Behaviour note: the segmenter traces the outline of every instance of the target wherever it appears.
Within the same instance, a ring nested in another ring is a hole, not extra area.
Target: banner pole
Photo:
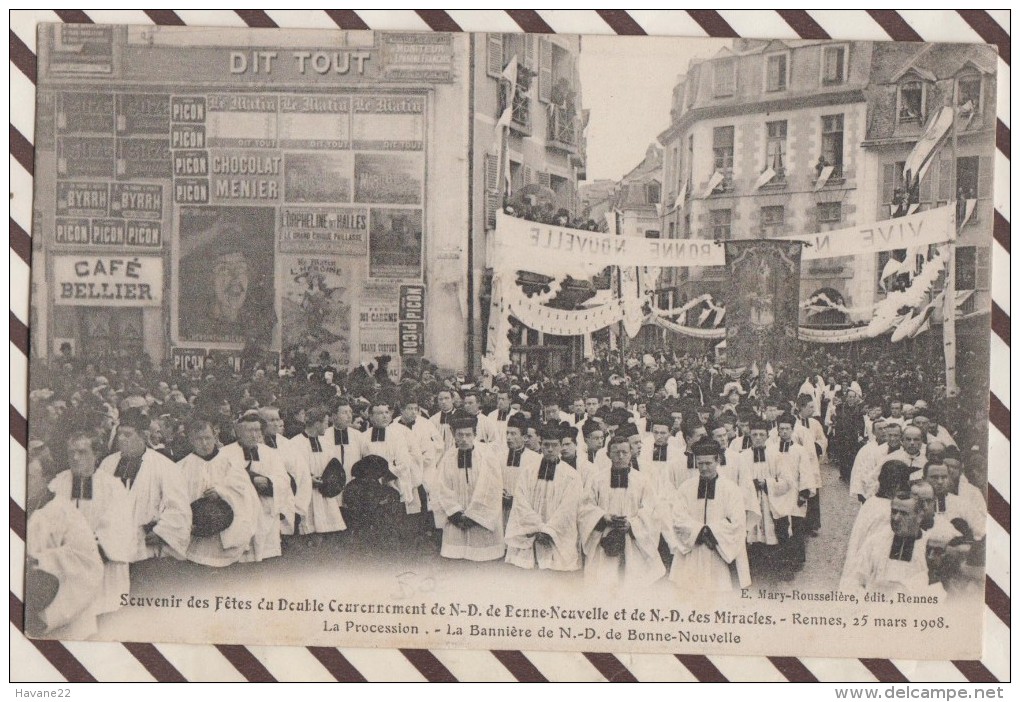
[[[957,394],[956,371],[956,346],[955,303],[956,296],[955,253],[955,237],[947,245],[946,281],[943,297],[943,341],[945,365],[945,381],[947,397],[953,397]],[[953,98],[953,116],[951,142],[952,154],[951,177],[951,195],[953,206],[952,225],[955,231],[958,226],[958,208],[959,200],[957,190],[957,122],[956,105],[958,101],[954,84]]]

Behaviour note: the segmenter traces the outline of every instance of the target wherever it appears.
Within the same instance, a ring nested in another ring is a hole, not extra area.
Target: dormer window
[[[847,45],[837,45],[835,46],[823,46],[822,65],[822,84],[827,86],[845,83],[847,78]]]
[[[736,72],[736,61],[734,58],[718,59],[713,64],[713,73],[714,97],[727,97],[735,94]]]
[[[981,76],[977,74],[968,74],[959,77],[957,80],[957,96],[956,103],[961,112],[968,111],[972,113],[980,111],[981,102],[981,87],[982,85]]]
[[[773,92],[786,91],[788,84],[789,62],[789,56],[785,53],[768,55],[766,63],[765,87],[767,92]]]
[[[925,117],[924,111],[925,105],[925,84],[918,80],[909,80],[900,84],[898,94],[897,121],[901,123],[908,122],[923,122]]]

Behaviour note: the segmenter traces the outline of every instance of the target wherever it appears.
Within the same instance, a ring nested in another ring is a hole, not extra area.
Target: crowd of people
[[[808,347],[793,363],[731,373],[710,358],[662,351],[627,357],[605,350],[573,372],[550,376],[533,367],[508,366],[497,376],[442,372],[429,362],[405,362],[400,379],[391,378],[385,356],[349,371],[288,360],[282,369],[256,365],[241,371],[227,361],[208,357],[202,369],[157,368],[142,358],[99,361],[64,355],[34,361],[30,392],[27,609],[31,631],[50,637],[87,638],[130,590],[131,564],[153,558],[180,559],[216,568],[329,546],[383,561],[428,557],[503,561],[519,568],[578,571],[603,590],[619,584],[645,586],[666,578],[685,594],[790,582],[804,566],[812,537],[827,527],[820,500],[823,470],[837,471],[861,509],[850,534],[840,588],[853,591],[893,591],[951,598],[979,588],[983,582],[984,505],[981,427],[939,386],[938,375],[904,356],[887,355],[862,363]]]

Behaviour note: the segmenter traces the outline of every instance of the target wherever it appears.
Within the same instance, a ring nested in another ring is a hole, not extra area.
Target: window
[[[714,166],[716,170],[720,170],[725,172],[731,170],[733,166],[734,146],[734,127],[732,126],[714,128],[713,133],[713,142]]]
[[[731,58],[716,60],[713,65],[714,97],[721,97],[731,96],[735,94],[736,71],[736,60]]]
[[[899,85],[898,104],[898,122],[922,122],[924,118],[924,105],[925,87],[922,81],[909,81]]]
[[[731,234],[731,225],[732,211],[729,209],[710,210],[710,226],[712,238],[716,240],[726,240],[730,238]]]
[[[980,75],[968,75],[959,77],[957,84],[957,104],[961,109],[962,113],[972,113],[980,111],[981,103],[981,79]]]
[[[971,199],[977,197],[978,190],[979,160],[975,155],[971,157],[963,157],[957,158],[957,171],[956,175],[957,183],[957,199],[962,200]]]
[[[675,238],[676,230],[676,224],[670,221],[668,230],[669,234],[668,235],[670,239]]]
[[[842,218],[841,202],[827,202],[825,203],[818,203],[818,219],[819,223],[829,223],[840,222]]]
[[[690,238],[691,232],[691,218],[689,213],[686,213],[684,216],[683,234],[684,238]]]
[[[846,46],[824,46],[823,50],[822,73],[822,85],[837,85],[846,82]]]
[[[778,206],[766,206],[761,208],[761,219],[763,227],[773,227],[782,226],[785,221],[785,208],[780,205]]]
[[[976,290],[976,247],[970,246],[968,247],[957,247],[955,253],[955,262],[956,288],[960,290]]]
[[[646,202],[649,204],[659,204],[661,200],[660,186],[659,183],[648,183],[646,186]]]
[[[766,169],[771,168],[776,172],[776,178],[781,179],[785,176],[785,169],[787,138],[787,121],[766,122]]]
[[[785,54],[775,54],[767,57],[766,68],[766,91],[771,92],[783,91],[787,89],[788,75],[788,56]]]
[[[844,124],[843,115],[822,116],[822,156],[824,163],[819,165],[833,167],[832,178],[842,177],[843,157],[843,132]]]
[[[660,230],[646,230],[644,234],[645,234],[645,238],[652,239],[660,239]]]
[[[486,35],[487,39],[487,56],[486,69],[489,76],[499,79],[504,68],[503,57],[503,35],[498,33],[490,33]]]

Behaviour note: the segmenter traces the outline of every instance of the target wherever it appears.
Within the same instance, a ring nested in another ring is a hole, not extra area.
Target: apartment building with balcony
[[[572,217],[579,214],[578,182],[585,179],[586,150],[579,61],[582,44],[580,35],[475,34],[473,50],[472,217],[472,301],[479,313],[473,315],[474,338],[479,340],[472,353],[476,363],[484,351],[491,286],[492,261],[486,261],[487,241],[495,227],[497,211],[523,189],[536,193],[556,211],[566,209]],[[546,368],[572,363],[582,352],[579,338],[553,337],[516,325],[513,358],[520,360],[535,360],[540,354]],[[590,281],[568,284],[551,304],[569,309],[593,294]],[[519,282],[525,286],[541,284],[541,277],[522,271]],[[504,128],[498,121],[509,105],[512,115],[504,138]],[[512,88],[506,77],[515,58],[517,84]],[[504,172],[500,159],[500,149],[505,149],[506,167]]]
[[[866,90],[871,72],[873,44],[862,42],[736,40],[712,58],[692,63],[674,88],[670,127],[658,136],[664,150],[662,185],[662,236],[672,238],[734,239],[778,237],[795,233],[829,231],[849,227],[872,213],[865,204],[874,194],[862,187],[863,155],[859,145],[865,139],[867,111]],[[821,291],[850,308],[867,303],[872,299],[873,256],[804,261],[801,278],[801,299]],[[707,292],[721,295],[726,272],[721,268],[675,269],[662,282],[676,288],[679,301]],[[849,323],[855,319],[804,319],[801,323]]]

